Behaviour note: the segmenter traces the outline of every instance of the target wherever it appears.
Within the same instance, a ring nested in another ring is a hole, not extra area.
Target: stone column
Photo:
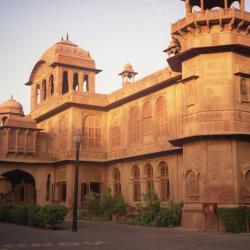
[[[227,9],[228,7],[228,1],[226,0],[224,0],[224,8]]]
[[[185,0],[186,10],[186,15],[190,14],[192,11],[190,4],[190,0]]]
[[[245,10],[245,0],[241,0],[240,4],[240,8],[243,13]]]
[[[204,0],[200,0],[200,5],[202,13],[204,10]]]

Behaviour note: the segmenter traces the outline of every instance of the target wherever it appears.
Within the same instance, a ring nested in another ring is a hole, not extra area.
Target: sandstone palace
[[[17,203],[34,202],[41,204],[57,203],[72,207],[76,147],[73,139],[75,132],[80,131],[82,135],[82,141],[80,149],[79,194],[78,201],[79,207],[84,206],[84,197],[90,191],[101,193],[110,187],[114,195],[121,194],[132,208],[141,200],[141,194],[153,188],[160,198],[162,207],[172,200],[184,203],[183,211],[182,226],[188,228],[216,230],[219,222],[214,211],[216,207],[229,207],[250,206],[250,13],[245,11],[245,0],[185,0],[186,16],[172,24],[171,31],[172,39],[165,51],[167,56],[168,66],[139,80],[135,80],[136,72],[130,64],[126,64],[120,75],[123,83],[122,88],[110,94],[100,94],[95,92],[95,76],[102,71],[97,69],[95,62],[89,53],[72,42],[68,38],[60,41],[45,51],[32,70],[26,85],[30,88],[31,112],[24,116],[22,105],[12,98],[0,105],[0,201],[12,201]],[[205,226],[204,217],[207,212],[207,222]]]

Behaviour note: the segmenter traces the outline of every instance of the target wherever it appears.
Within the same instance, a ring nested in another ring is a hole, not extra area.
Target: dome
[[[23,107],[20,103],[13,99],[13,97],[11,97],[11,99],[1,104],[0,105],[0,114],[6,114],[6,113],[10,114],[14,114],[23,115]]]
[[[129,63],[127,63],[124,67],[124,71],[134,72],[132,71],[134,71],[132,65]]]
[[[91,57],[89,52],[81,48],[72,42],[68,40],[60,40],[62,41],[58,42],[44,52],[39,61],[44,61],[51,65],[55,64],[68,64],[76,66],[84,67],[89,68],[95,68],[95,63],[93,59]]]

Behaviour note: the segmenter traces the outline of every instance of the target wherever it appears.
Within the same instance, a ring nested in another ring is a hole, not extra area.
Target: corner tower
[[[250,187],[247,179],[250,174],[250,36],[250,13],[245,12],[245,0],[185,0],[186,16],[172,25],[172,40],[169,46],[165,51],[168,55],[167,61],[173,70],[182,73],[182,80],[180,86],[182,93],[182,116],[183,126],[177,137],[171,140],[172,144],[183,147],[183,185],[184,197],[183,226],[203,230],[222,230],[217,222],[216,207],[234,207],[250,204]]]
[[[99,73],[101,70],[96,69],[95,62],[91,57],[90,53],[68,40],[68,35],[66,40],[62,40],[51,47],[43,54],[34,67],[32,71],[27,85],[31,86],[31,113],[41,108],[56,99],[62,100],[62,98],[70,93],[78,92],[95,93],[95,74]]]

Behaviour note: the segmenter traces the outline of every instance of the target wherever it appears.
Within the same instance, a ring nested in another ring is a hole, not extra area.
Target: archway
[[[3,177],[11,183],[11,189],[8,193],[8,197],[11,202],[16,203],[34,203],[36,202],[35,181],[32,175],[26,172],[19,170],[12,170],[14,171],[9,171],[2,174]]]

